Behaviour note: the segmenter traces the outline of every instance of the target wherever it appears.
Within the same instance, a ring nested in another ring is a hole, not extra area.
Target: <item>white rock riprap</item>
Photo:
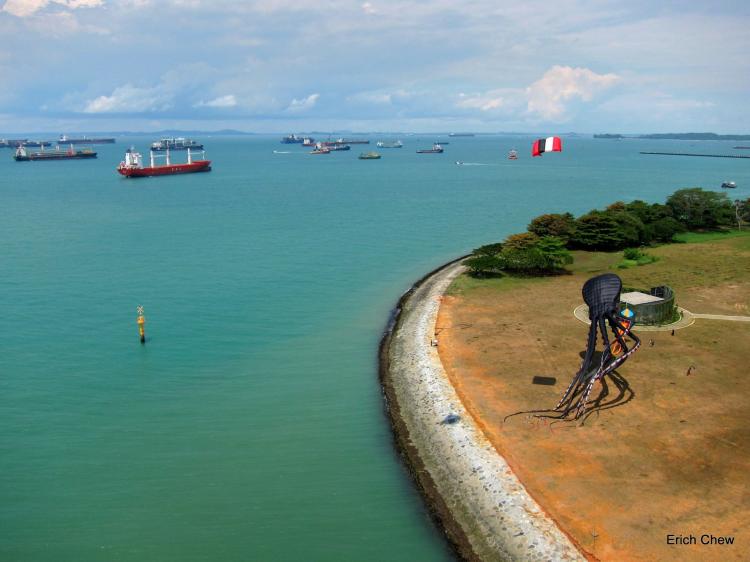
[[[408,433],[408,441],[430,475],[435,488],[450,513],[441,516],[450,516],[463,532],[475,556],[482,560],[568,561],[585,559],[568,538],[534,501],[464,408],[449,380],[438,355],[437,348],[432,345],[441,297],[450,284],[464,269],[460,263],[453,263],[425,279],[404,302],[398,321],[386,350],[388,358],[387,379],[397,403],[399,416]],[[441,423],[451,413],[461,418],[453,424]]]

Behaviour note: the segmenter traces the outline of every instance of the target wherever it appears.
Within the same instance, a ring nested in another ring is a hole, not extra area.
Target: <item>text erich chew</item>
[[[667,534],[666,537],[668,545],[694,545],[698,544],[707,545],[732,545],[734,542],[734,536],[716,536],[712,534],[703,534],[698,537],[694,535],[681,535]]]

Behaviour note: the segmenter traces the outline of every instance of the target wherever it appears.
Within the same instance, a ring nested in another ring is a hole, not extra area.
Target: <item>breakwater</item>
[[[640,151],[640,154],[651,155],[659,155],[682,156],[704,157],[719,158],[725,158],[746,159],[750,158],[750,156],[742,155],[716,154],[687,153],[677,152],[667,152],[645,151]]]

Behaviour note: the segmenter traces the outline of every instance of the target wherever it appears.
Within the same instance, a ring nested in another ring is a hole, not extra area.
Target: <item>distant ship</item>
[[[15,148],[28,142],[28,139],[0,139],[0,147],[7,148]]]
[[[159,176],[203,172],[207,172],[211,170],[211,160],[205,160],[205,152],[201,150],[201,159],[197,160],[193,160],[192,150],[187,147],[187,163],[175,164],[171,163],[169,150],[167,150],[165,155],[155,155],[153,149],[150,153],[150,167],[144,167],[142,161],[142,156],[131,147],[125,154],[125,160],[120,163],[117,168],[118,173],[128,178]],[[154,160],[158,157],[165,157],[165,163],[157,165]]]
[[[203,150],[203,145],[192,140],[181,137],[174,138],[172,137],[163,137],[160,141],[152,143],[151,150],[157,151],[174,150],[185,150],[189,148],[195,150]]]
[[[326,147],[331,151],[347,151],[351,149],[350,145],[336,143],[336,144]]]
[[[403,143],[399,140],[398,140],[394,142],[390,142],[378,141],[376,144],[377,147],[382,148],[401,148],[403,147]]]
[[[362,153],[358,156],[358,159],[366,160],[375,159],[379,159],[382,157],[379,153],[371,151],[372,152]]]
[[[86,148],[79,150],[75,150],[71,145],[69,149],[63,150],[59,145],[54,151],[44,151],[32,152],[28,151],[26,146],[19,146],[13,158],[17,161],[46,161],[57,160],[80,159],[89,159],[97,157],[97,153],[90,148]]]
[[[302,142],[302,146],[309,147],[315,146],[315,139],[311,137],[304,137]]]
[[[315,149],[310,152],[310,154],[318,155],[319,154],[330,154],[331,150],[330,148],[326,147],[316,147]]]
[[[58,141],[59,144],[110,144],[115,143],[115,138],[89,138],[85,136],[78,138],[70,138],[65,135],[61,135]]]
[[[51,141],[31,141],[27,140],[20,144],[20,146],[26,146],[24,147],[36,148],[47,147],[52,146],[53,142]]]
[[[370,142],[369,140],[363,139],[351,139],[339,138],[336,142],[340,144],[369,144]]]
[[[415,151],[419,154],[440,153],[445,152],[440,144],[435,143],[431,149],[422,149]]]
[[[518,158],[518,153],[516,149],[511,149],[508,154],[508,156],[507,156],[509,160],[517,160]]]
[[[292,134],[282,138],[281,143],[284,144],[300,144],[303,142],[303,138],[298,136],[294,134]]]
[[[473,133],[449,133],[448,137],[472,137],[476,135]]]

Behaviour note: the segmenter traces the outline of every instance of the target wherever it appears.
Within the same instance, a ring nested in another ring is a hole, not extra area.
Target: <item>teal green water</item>
[[[113,171],[130,142],[145,150],[149,138],[119,139],[117,145],[100,147],[97,161],[14,163],[10,151],[0,152],[0,302],[3,314],[0,371],[0,559],[16,561],[381,560],[443,560],[452,558],[393,450],[376,373],[377,345],[392,305],[417,277],[451,258],[523,228],[538,213],[568,210],[578,213],[619,199],[659,201],[677,188],[696,185],[718,189],[724,179],[739,183],[731,197],[749,197],[750,160],[640,156],[638,149],[732,152],[731,144],[566,139],[565,153],[530,159],[530,139],[499,137],[453,138],[442,155],[415,155],[437,137],[406,137],[403,150],[383,150],[382,161],[357,161],[358,149],[318,157],[269,137],[203,137],[215,168],[211,173],[127,181]],[[138,344],[135,307],[146,307],[148,344]],[[522,153],[518,162],[507,161],[504,154],[515,145]],[[486,165],[454,165],[456,160]]]

